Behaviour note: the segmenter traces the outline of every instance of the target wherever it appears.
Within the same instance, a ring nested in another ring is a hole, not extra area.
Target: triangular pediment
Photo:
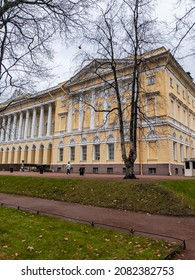
[[[96,59],[94,60],[83,68],[72,77],[71,79],[65,84],[69,86],[74,84],[77,83],[103,76],[104,75],[112,71],[111,68],[111,64],[108,60],[100,59]],[[128,61],[126,60],[119,59],[118,61],[117,59],[117,63],[119,67],[123,65]]]

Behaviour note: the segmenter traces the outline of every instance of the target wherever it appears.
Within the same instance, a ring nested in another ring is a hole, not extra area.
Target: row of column
[[[18,140],[22,138],[27,139],[29,135],[28,136],[29,129],[31,129],[30,133],[30,138],[34,138],[38,136],[39,138],[43,136],[44,122],[45,118],[44,114],[45,112],[44,110],[46,105],[42,105],[39,107],[34,107],[32,113],[32,120],[30,120],[30,109],[24,110],[26,111],[21,111],[18,117],[18,113],[16,113],[6,116],[3,117],[2,122],[2,126],[0,139],[2,143],[2,141],[6,141],[6,142],[10,140],[12,141],[16,139]],[[48,106],[47,125],[46,136],[50,136],[51,135],[52,113],[52,103],[50,103],[46,106]],[[36,136],[36,131],[38,115],[38,109],[39,111],[39,118],[38,135],[37,134]],[[7,118],[7,122],[6,124],[6,120]],[[30,127],[31,124],[31,128]]]
[[[91,106],[90,123],[90,129],[95,129],[95,112],[93,108],[95,108],[95,94],[92,94],[91,97]],[[73,109],[73,103],[72,99],[70,99],[68,115],[68,123],[67,132],[70,133],[72,132],[72,118],[73,112],[72,107]],[[83,107],[84,103],[81,96],[79,103],[79,116],[78,131],[82,131],[83,115]],[[108,110],[108,100],[107,95],[105,95],[103,104],[103,108],[104,110]],[[104,120],[105,120],[108,113],[106,111],[102,114],[104,114]],[[105,127],[107,127],[107,121],[105,124]]]

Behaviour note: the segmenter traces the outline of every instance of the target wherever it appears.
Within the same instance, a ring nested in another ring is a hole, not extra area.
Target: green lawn
[[[22,211],[0,207],[0,219],[1,223],[0,232],[0,259],[161,259],[171,251],[175,245],[162,242],[163,241],[150,240],[144,237],[136,237],[131,235],[109,230],[102,229],[77,223],[66,222],[56,218],[41,216]],[[114,181],[70,179],[38,178],[31,177],[9,176],[0,176],[0,192],[10,193],[79,203],[88,205],[92,205],[152,213],[172,215],[195,215],[195,180],[169,181],[164,182],[140,183],[139,180],[133,181],[122,181],[118,182]]]
[[[195,215],[195,180],[168,181],[160,182],[140,183],[139,180],[133,181],[123,181],[99,180],[65,179],[43,178],[8,176],[0,176],[0,192],[11,193],[37,197],[78,203],[97,206],[108,207],[127,210],[168,215]]]
[[[142,237],[138,237],[116,231],[107,230],[78,223],[68,222],[55,218],[33,214],[28,212],[0,207],[0,219],[1,223],[0,230],[0,260],[53,260],[73,260],[96,259],[100,260],[109,259],[131,259],[136,260],[140,259],[145,260],[161,259],[174,249],[177,244],[170,244],[163,241],[152,240]]]

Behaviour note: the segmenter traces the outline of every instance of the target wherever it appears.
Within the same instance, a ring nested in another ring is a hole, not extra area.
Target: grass
[[[101,180],[62,179],[50,178],[42,178],[14,176],[0,176],[0,192],[17,194],[43,198],[65,201],[83,204],[127,210],[138,212],[145,212],[153,214],[174,215],[195,215],[195,180],[169,181],[159,182],[141,183],[139,181],[123,181],[117,182],[109,180],[105,181]]]
[[[56,260],[72,260],[97,259],[101,260],[112,259],[132,259],[134,260],[161,259],[171,251],[176,245],[167,243],[163,241],[151,240],[146,238],[133,236],[132,235],[111,230],[106,230],[78,223],[68,222],[55,218],[38,215],[23,211],[1,207],[0,212],[1,227],[0,228],[0,260],[30,260],[47,260],[51,259]]]

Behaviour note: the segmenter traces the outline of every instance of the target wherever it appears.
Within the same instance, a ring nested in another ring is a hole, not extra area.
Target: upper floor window
[[[87,147],[88,146],[84,145],[82,147],[82,155],[81,159],[84,161],[88,160],[87,159]]]
[[[61,107],[65,107],[66,105],[66,100],[61,100]]]
[[[109,143],[108,146],[108,160],[114,160],[114,143]]]
[[[173,80],[174,79],[170,78],[170,87],[173,87]]]
[[[63,148],[59,148],[59,152],[58,159],[61,163],[63,160],[63,155],[64,149]]]
[[[100,146],[101,145],[98,144],[94,145],[94,160],[100,160]]]
[[[177,93],[180,93],[179,85],[177,85]]]
[[[75,160],[75,146],[71,146],[73,147],[70,147],[70,160],[73,161]]]
[[[146,81],[147,85],[151,85],[156,83],[156,76],[154,75],[147,77]]]

